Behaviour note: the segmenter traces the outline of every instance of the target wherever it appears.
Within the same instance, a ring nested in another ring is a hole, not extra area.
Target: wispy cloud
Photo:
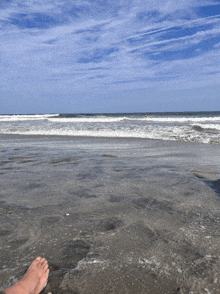
[[[97,89],[100,93],[104,89],[111,91],[126,89],[141,89],[153,87],[164,87],[168,89],[186,87],[190,88],[206,84],[217,83],[219,78],[220,52],[220,15],[214,13],[213,6],[218,13],[220,6],[218,1],[188,0],[183,1],[169,0],[152,0],[148,1],[138,0],[125,1],[107,0],[83,0],[71,2],[66,0],[49,1],[37,0],[19,0],[6,2],[1,1],[0,12],[0,48],[1,78],[0,87],[5,90],[13,88],[22,91],[37,89],[50,92],[63,91],[67,93],[75,93]],[[210,11],[205,15],[205,7]]]

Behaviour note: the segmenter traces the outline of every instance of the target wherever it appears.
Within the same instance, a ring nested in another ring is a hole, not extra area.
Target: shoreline
[[[23,139],[46,139],[51,140],[49,139],[55,140],[59,140],[57,139],[64,140],[78,140],[82,139],[82,140],[86,139],[90,140],[95,139],[99,140],[117,141],[115,140],[123,141],[125,140],[134,141],[138,140],[143,141],[148,141],[166,143],[187,144],[197,145],[212,146],[218,146],[218,144],[209,143],[193,142],[189,142],[178,140],[173,140],[155,139],[151,138],[131,137],[108,137],[102,136],[104,137],[94,136],[82,136],[62,135],[38,135],[8,134],[0,134],[0,142],[3,138],[3,140],[8,139],[18,139],[16,140]]]

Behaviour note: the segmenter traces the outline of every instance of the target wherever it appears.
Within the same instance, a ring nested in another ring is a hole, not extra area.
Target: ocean
[[[0,115],[0,134],[44,135],[57,135],[74,136],[124,138],[142,138],[168,140],[191,142],[214,144],[220,144],[220,110],[213,112],[181,112],[147,113],[148,117],[145,119],[145,113],[125,113],[93,114],[41,114],[19,115]]]

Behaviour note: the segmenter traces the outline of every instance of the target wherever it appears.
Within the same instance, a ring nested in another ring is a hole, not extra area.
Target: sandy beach
[[[0,290],[9,287],[22,277],[31,262],[39,255],[48,259],[50,271],[48,283],[42,293],[102,294],[113,293],[127,294],[152,293],[189,293],[193,294],[220,293],[220,167],[219,163],[220,153],[219,145],[143,139],[43,136],[0,135]]]

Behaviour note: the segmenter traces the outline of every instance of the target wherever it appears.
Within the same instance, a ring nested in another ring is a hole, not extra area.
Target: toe
[[[41,263],[42,267],[46,262],[47,264],[47,260],[44,258],[41,259]]]
[[[41,262],[42,267],[43,267],[47,264],[47,260],[46,259],[42,259],[44,260]]]
[[[49,269],[46,269],[45,272],[46,277],[47,275],[47,279],[48,279],[49,273]]]
[[[46,263],[42,265],[44,270],[46,271],[48,268],[48,263]]]
[[[43,259],[41,257],[37,257],[31,264],[33,264],[37,265],[41,263],[41,259]]]

